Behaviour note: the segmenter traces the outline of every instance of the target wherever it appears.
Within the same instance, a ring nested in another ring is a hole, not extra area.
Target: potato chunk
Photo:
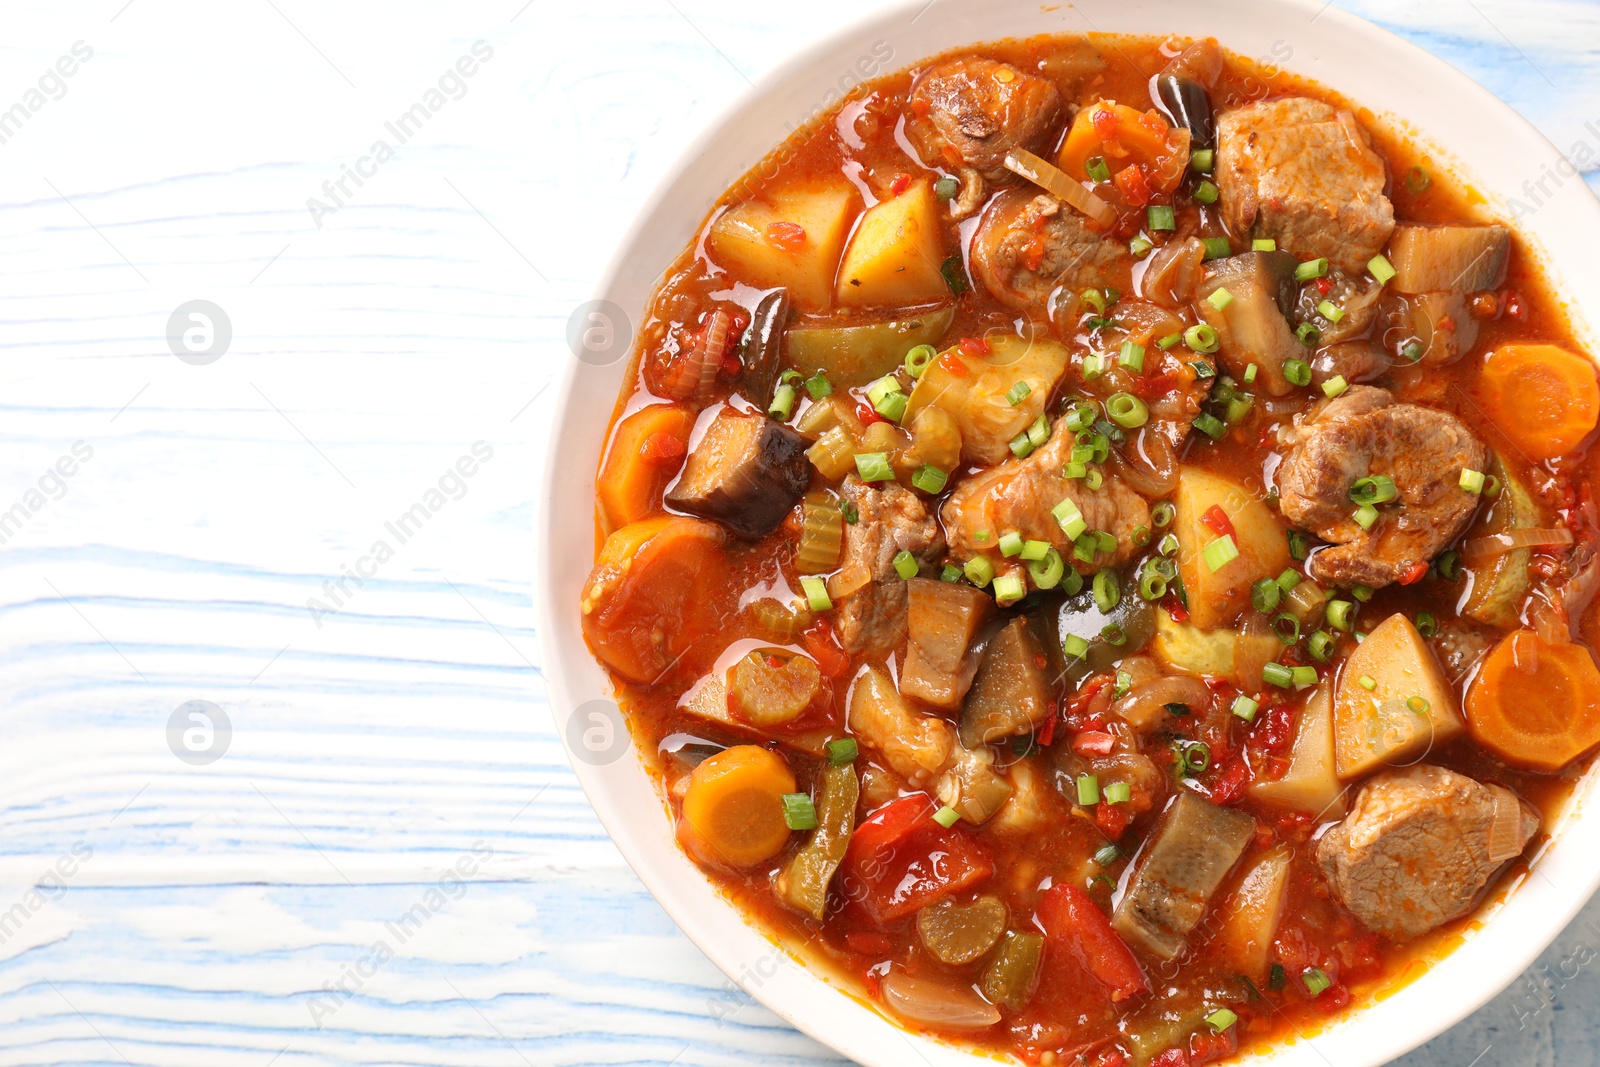
[[[871,207],[863,216],[849,244],[839,275],[836,300],[843,305],[860,307],[875,306],[901,307],[928,303],[950,297],[950,288],[939,269],[945,259],[936,202],[929,182],[918,182],[900,195]]]
[[[1174,498],[1176,513],[1174,528],[1180,544],[1178,559],[1180,574],[1188,599],[1189,620],[1197,629],[1206,630],[1231,623],[1249,602],[1251,584],[1260,579],[1278,576],[1289,564],[1286,533],[1275,515],[1256,492],[1226,478],[1188,466],[1181,470]],[[1225,536],[1203,521],[1215,506],[1232,526],[1237,557],[1213,570],[1204,557],[1205,547]]]
[[[1312,692],[1300,714],[1286,772],[1277,779],[1258,778],[1247,790],[1251,796],[1266,803],[1312,814],[1320,819],[1343,817],[1346,806],[1343,784],[1336,772],[1333,735],[1333,702],[1329,684],[1325,683]]]
[[[1456,708],[1454,695],[1435,657],[1409,619],[1397,612],[1371,631],[1346,661],[1339,674],[1334,710],[1335,758],[1339,778],[1357,778],[1387,763],[1413,763],[1433,747],[1447,742],[1463,731],[1465,725]]]
[[[824,310],[830,306],[835,273],[858,202],[858,193],[850,186],[828,185],[790,189],[766,199],[752,199],[727,210],[712,223],[707,240],[714,261],[735,271],[743,282],[762,288],[785,286],[798,306],[805,310]]]

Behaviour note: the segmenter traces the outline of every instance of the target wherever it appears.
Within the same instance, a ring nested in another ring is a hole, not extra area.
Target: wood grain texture
[[[0,1064],[817,1064],[840,1062],[750,1001],[680,936],[620,860],[571,778],[542,696],[529,602],[532,481],[549,377],[566,356],[563,330],[635,209],[691,136],[752,78],[863,5],[834,0],[791,6],[685,0],[318,5],[301,0],[206,5],[193,0],[15,1],[4,10],[2,112],[80,41],[93,52],[0,148],[0,515],[22,502],[21,525],[0,526],[0,719]],[[1345,4],[1448,58],[1522,110],[1600,181],[1600,7],[1574,0],[1383,3]],[[1414,1065],[1589,1062],[1600,990],[1587,966],[1600,939],[1600,910],[1594,906],[1508,995],[1404,1062]],[[208,367],[174,360],[164,339],[172,310],[194,298],[217,302],[233,324],[230,350]],[[168,748],[168,719],[191,699],[219,704],[233,729],[222,759],[191,767]],[[382,138],[395,150],[329,213],[306,207]],[[447,100],[403,145],[386,127],[435,89]],[[439,81],[479,41],[492,50],[458,86]],[[429,518],[402,542],[387,526],[421,502]],[[93,454],[60,480],[46,473],[79,442]],[[450,473],[481,442],[472,476]]]

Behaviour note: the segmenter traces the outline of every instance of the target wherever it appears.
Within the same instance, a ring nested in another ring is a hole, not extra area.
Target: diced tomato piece
[[[1071,884],[1063,883],[1054,886],[1040,898],[1036,918],[1048,938],[1047,953],[1053,950],[1066,952],[1111,991],[1113,1001],[1118,1001],[1149,990],[1148,979],[1131,951],[1112,927],[1107,916],[1086,893]]]
[[[942,368],[956,378],[967,378],[970,372],[964,361],[951,351],[940,357],[939,364]]]
[[[905,173],[898,174],[890,183],[889,187],[892,193],[897,196],[905,192],[909,187],[911,183],[911,176]]]
[[[1215,803],[1227,805],[1240,799],[1251,779],[1251,769],[1243,759],[1235,758],[1225,765],[1211,784],[1212,799]]]
[[[1114,750],[1116,739],[1112,734],[1100,731],[1086,730],[1078,732],[1071,743],[1073,751],[1081,756],[1099,755],[1104,756],[1110,755]]]
[[[730,353],[722,358],[719,370],[724,377],[733,378],[738,376],[743,370],[743,365],[738,356]]]
[[[1425,561],[1418,560],[1408,563],[1399,580],[1401,585],[1409,585],[1414,584],[1426,576],[1430,565]]]
[[[838,644],[828,620],[822,619],[802,633],[802,641],[823,674],[830,678],[840,678],[850,670],[850,657]]]
[[[1190,1060],[1186,1049],[1179,1047],[1174,1047],[1166,1050],[1151,1061],[1151,1067],[1190,1067]]]
[[[1265,751],[1280,756],[1286,753],[1294,738],[1295,732],[1295,715],[1292,707],[1286,703],[1272,708],[1259,719],[1253,735]]]
[[[1101,141],[1115,140],[1120,131],[1119,123],[1115,112],[1105,107],[1100,107],[1093,110],[1090,115],[1090,120],[1096,133]]]
[[[1314,284],[1320,295],[1326,296],[1331,294],[1333,290],[1333,285],[1332,281],[1325,277],[1315,279]]]
[[[891,802],[864,820],[851,837],[843,865],[851,881],[844,882],[847,897],[861,908],[873,922],[884,924],[906,918],[927,905],[990,877],[994,866],[986,850],[963,830],[943,827],[931,817],[937,809],[932,801],[920,794]]]
[[[987,341],[981,337],[962,337],[959,342],[959,347],[962,353],[971,358],[987,358],[990,354],[991,350]]]
[[[1195,1067],[1231,1056],[1236,1051],[1236,1027],[1230,1027],[1224,1031],[1198,1030],[1190,1036],[1190,1056],[1188,1062],[1191,1067]]]
[[[1235,530],[1231,520],[1219,505],[1213,504],[1201,517],[1202,523],[1219,535],[1234,536]]]
[[[1118,805],[1102,802],[1094,807],[1094,821],[1096,825],[1107,838],[1114,841],[1120,839],[1131,823],[1133,816],[1126,805]]]
[[[805,229],[800,224],[784,221],[772,222],[767,228],[766,237],[769,243],[786,251],[797,251],[804,247],[807,235]]]
[[[677,435],[667,431],[658,431],[647,438],[640,447],[640,456],[647,462],[655,466],[674,467],[682,460],[687,450],[686,442]]]
[[[1075,716],[1081,716],[1099,693],[1113,683],[1113,677],[1107,674],[1101,674],[1086,680],[1073,695],[1068,705],[1069,713]]]
[[[1146,206],[1154,196],[1154,191],[1143,169],[1138,164],[1133,164],[1118,171],[1113,177],[1113,182],[1130,205],[1136,207]]]

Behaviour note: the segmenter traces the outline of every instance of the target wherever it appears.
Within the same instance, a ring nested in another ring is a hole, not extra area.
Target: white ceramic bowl
[[[1017,0],[916,0],[843,30],[781,64],[707,128],[640,211],[595,292],[636,323],[663,270],[692,239],[716,199],[817,109],[831,106],[862,72],[884,73],[954,47],[1007,37],[1091,31],[1215,36],[1227,49],[1317,79],[1454,162],[1508,219],[1515,219],[1550,269],[1592,351],[1574,295],[1600,293],[1600,204],[1568,165],[1561,182],[1533,201],[1522,184],[1563,163],[1558,151],[1514,111],[1455,69],[1411,44],[1336,8],[1302,0],[1081,0],[1070,6]],[[912,1050],[937,1067],[980,1062],[957,1048],[908,1034],[795,961],[749,924],[675,846],[661,796],[626,743],[606,744],[617,723],[606,718],[607,679],[585,648],[578,621],[578,598],[593,551],[593,489],[604,431],[629,364],[624,352],[606,366],[570,359],[560,379],[538,510],[536,608],[549,700],[578,776],[599,817],[639,877],[688,936],[733,980],[793,1025],[868,1067],[904,1067]],[[1399,993],[1324,1030],[1273,1049],[1252,1062],[1280,1067],[1369,1067],[1387,1062],[1448,1028],[1499,992],[1549,944],[1600,884],[1600,813],[1585,810],[1595,775],[1587,777],[1527,879],[1459,949]]]

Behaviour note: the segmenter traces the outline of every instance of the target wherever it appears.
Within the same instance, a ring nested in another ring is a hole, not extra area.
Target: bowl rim
[[[860,1002],[853,992],[800,963],[671,845],[677,859],[650,853],[662,827],[641,827],[637,809],[617,807],[600,767],[580,758],[559,709],[576,705],[562,634],[577,631],[576,604],[564,604],[554,591],[563,579],[551,553],[559,525],[579,520],[592,538],[593,485],[600,455],[584,455],[589,504],[574,513],[555,507],[556,488],[573,469],[561,446],[572,439],[575,419],[595,412],[574,412],[574,395],[585,365],[564,357],[556,381],[547,444],[536,487],[534,604],[538,639],[551,714],[576,776],[597,816],[632,870],[690,940],[731,980],[793,1027],[840,1053],[873,1067],[903,1062],[907,1045],[930,1064],[955,1066],[994,1061],[991,1054],[910,1032]],[[1582,808],[1600,773],[1600,760],[1583,775],[1532,866],[1533,870],[1482,913],[1483,928],[1451,950],[1436,955],[1426,973],[1386,1000],[1421,1010],[1426,1022],[1386,1011],[1389,1023],[1406,1023],[1400,1033],[1377,1029],[1380,1004],[1359,1006],[1319,1031],[1267,1047],[1248,1062],[1288,1067],[1335,1062],[1342,1067],[1373,1067],[1410,1051],[1461,1021],[1510,985],[1566,927],[1600,886],[1600,858],[1577,865],[1580,886],[1546,891],[1532,878],[1550,855],[1570,856],[1600,843],[1600,819],[1585,827]],[[984,0],[902,0],[867,13],[794,51],[734,96],[705,124],[644,198],[592,292],[598,299],[614,292],[630,267],[631,253],[690,172],[744,114],[822,66],[833,72],[853,41],[907,27],[934,6],[992,14]],[[1210,7],[1219,43],[1232,50],[1224,24],[1255,9],[1296,12],[1346,35],[1369,37],[1439,83],[1438,94],[1485,112],[1482,123],[1554,159],[1566,158],[1529,120],[1448,62],[1374,22],[1318,0],[1219,0]],[[1518,227],[1572,321],[1572,328],[1593,352],[1593,339],[1569,278],[1580,271],[1555,272],[1544,243]],[[1569,220],[1574,228],[1600,236],[1600,204],[1580,179],[1560,186],[1538,209],[1557,204],[1584,217]],[[1455,163],[1457,153],[1411,126],[1408,112],[1371,109],[1400,133]],[[788,138],[767,136],[735,177],[713,191],[691,226],[696,234],[716,199]],[[895,62],[872,76],[898,70],[949,49],[1031,35],[981,32]],[[1515,936],[1509,924],[1496,922],[1517,900],[1537,891],[1548,907],[1516,909],[1532,915],[1533,936]],[[1446,971],[1458,980],[1447,1001],[1414,994],[1439,992]],[[795,1007],[800,999],[815,1000],[818,989],[830,990],[821,1013]],[[1345,1057],[1330,1061],[1313,1039],[1335,1042]],[[1128,8],[1168,7],[1172,0],[1130,0]],[[652,292],[678,251],[673,250],[646,287]],[[748,952],[761,941],[767,951],[753,967]],[[1368,106],[1359,92],[1338,89],[1359,106]],[[1074,11],[1115,0],[1080,0]],[[841,1025],[842,1021],[864,1022],[864,1034]],[[648,777],[629,746],[628,762]],[[1321,84],[1327,78],[1286,65]],[[1478,173],[1457,163],[1455,169],[1465,178]],[[1061,26],[1055,33],[1088,32]]]

